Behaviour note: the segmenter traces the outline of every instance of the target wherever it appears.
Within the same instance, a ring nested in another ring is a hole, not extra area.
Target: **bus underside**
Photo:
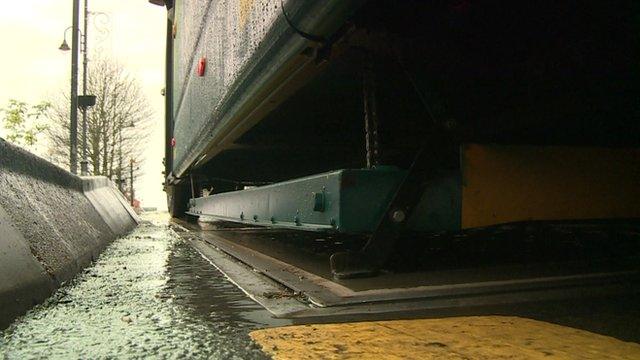
[[[422,287],[431,271],[468,271],[466,282],[541,278],[601,274],[637,279],[640,250],[640,120],[638,115],[637,6],[634,2],[563,1],[541,2],[417,1],[324,1],[314,2],[275,1],[272,7],[221,8],[212,1],[196,16],[190,5],[176,2],[168,29],[168,49],[166,189],[171,213],[227,229],[224,238],[278,259],[275,242],[285,249],[282,260],[330,278],[345,279],[397,273],[411,274]],[[229,49],[220,43],[230,31],[249,42],[262,30],[254,47]],[[229,67],[239,55],[244,59],[232,72]],[[476,268],[491,269],[475,280]],[[197,72],[204,57],[206,65],[204,73]]]

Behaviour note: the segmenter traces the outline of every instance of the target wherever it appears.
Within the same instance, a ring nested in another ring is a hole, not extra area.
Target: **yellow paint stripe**
[[[239,0],[239,23],[240,27],[244,27],[246,24],[254,2],[254,0]]]
[[[581,330],[524,318],[500,316],[479,316],[475,317],[458,317],[439,319],[424,319],[293,326],[258,330],[251,333],[252,339],[260,345],[264,352],[276,359],[470,359],[498,359],[502,358],[525,359],[640,359],[640,345]]]

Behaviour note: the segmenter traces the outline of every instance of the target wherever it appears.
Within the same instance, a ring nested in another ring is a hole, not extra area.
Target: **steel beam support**
[[[207,216],[220,220],[275,227],[317,231],[335,231],[345,233],[365,233],[373,231],[400,183],[405,176],[405,171],[393,167],[372,169],[340,170],[255,188],[218,194],[191,199],[188,214],[198,216]]]

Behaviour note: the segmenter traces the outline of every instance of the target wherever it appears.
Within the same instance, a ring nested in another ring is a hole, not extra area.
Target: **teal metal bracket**
[[[196,216],[205,216],[219,220],[256,225],[314,231],[332,231],[355,234],[372,232],[383,215],[397,188],[405,176],[407,172],[390,166],[378,169],[350,169],[333,171],[260,187],[218,194],[199,198],[191,199],[188,214]]]

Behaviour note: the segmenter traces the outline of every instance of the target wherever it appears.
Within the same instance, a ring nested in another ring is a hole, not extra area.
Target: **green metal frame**
[[[407,172],[393,167],[380,167],[376,169],[349,169],[339,170],[254,188],[217,194],[190,200],[188,214],[233,222],[272,227],[317,231],[334,231],[344,233],[369,233],[374,231],[394,194]],[[449,174],[434,179],[427,184],[422,194],[417,194],[421,199],[412,217],[408,222],[408,228],[419,231],[435,231],[458,230],[460,226],[460,182],[457,174]]]
[[[191,199],[188,214],[199,216],[207,216],[221,220],[274,227],[280,227],[314,231],[331,230],[346,233],[359,233],[368,232],[375,228],[394,192],[407,172],[392,168],[373,170],[360,169],[352,170],[339,170],[255,188],[212,195],[195,199]]]

